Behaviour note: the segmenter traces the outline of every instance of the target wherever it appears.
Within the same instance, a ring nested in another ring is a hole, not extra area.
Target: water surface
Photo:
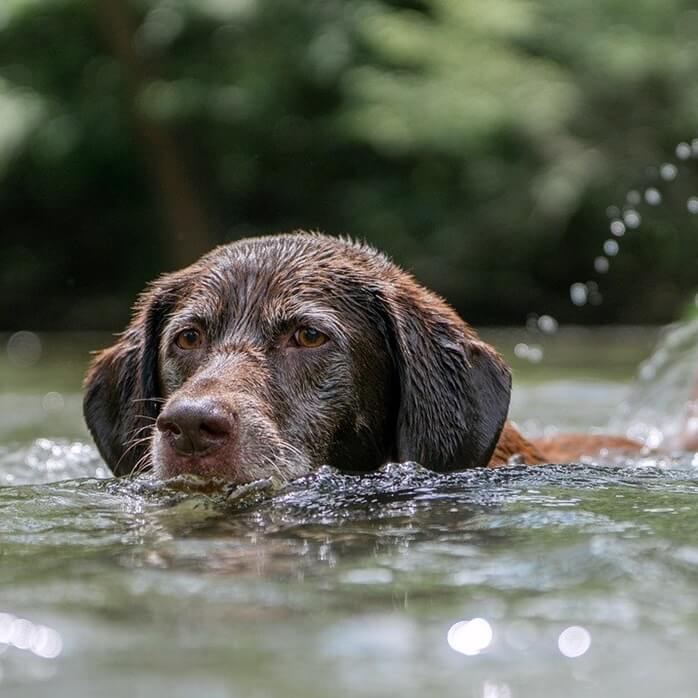
[[[0,436],[0,695],[25,696],[412,696],[535,697],[696,695],[698,637],[698,459],[693,454],[608,458],[604,463],[478,471],[439,476],[413,465],[393,465],[361,479],[324,469],[281,490],[253,492],[240,497],[166,489],[149,481],[112,480],[81,426],[77,389],[85,341],[44,338],[45,351],[37,365],[23,369],[2,365]],[[635,413],[625,403],[632,371],[653,340],[649,334],[568,336],[559,339],[577,348],[566,356],[593,356],[597,369],[579,361],[567,366],[553,354],[541,366],[518,364],[512,416],[530,433],[569,428],[599,429],[614,418],[625,429]],[[494,334],[501,347],[512,346],[511,336]]]

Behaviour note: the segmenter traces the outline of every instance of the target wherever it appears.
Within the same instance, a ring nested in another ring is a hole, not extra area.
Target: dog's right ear
[[[178,276],[174,274],[162,278],[141,295],[136,305],[132,322],[115,344],[99,353],[88,370],[84,383],[83,411],[86,422],[102,457],[115,475],[126,475],[137,469],[150,467],[147,458],[149,436],[158,413],[161,400],[159,381],[158,358],[160,337],[163,326],[176,301]]]
[[[392,283],[380,284],[377,296],[381,299],[389,349],[397,371],[400,393],[400,405],[397,417],[394,456],[400,462],[415,461],[431,469],[442,472],[487,465],[496,447],[507,417],[511,387],[511,375],[509,369],[494,349],[479,339],[474,331],[440,298],[417,284],[412,277],[402,272]]]

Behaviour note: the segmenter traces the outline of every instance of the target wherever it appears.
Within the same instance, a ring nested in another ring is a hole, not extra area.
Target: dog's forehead
[[[249,240],[219,248],[202,259],[197,268],[186,303],[192,314],[234,320],[244,316],[245,320],[265,324],[279,322],[301,316],[340,315],[347,312],[358,312],[365,306],[372,282],[377,276],[372,248],[363,248],[344,241],[316,236],[296,235]],[[388,264],[384,257],[376,255],[375,260]]]
[[[361,269],[352,260],[342,256],[340,251],[329,245],[302,244],[303,240],[278,241],[273,239],[232,246],[218,259],[213,271],[224,284],[229,294],[243,304],[260,303],[264,300],[276,303],[292,302],[296,299],[325,297],[338,283],[347,288],[360,283]]]

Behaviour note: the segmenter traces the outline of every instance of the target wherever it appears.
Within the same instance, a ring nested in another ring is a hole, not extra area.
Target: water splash
[[[652,448],[684,449],[692,445],[686,440],[690,434],[698,407],[698,394],[696,390],[696,379],[698,375],[698,320],[689,323],[671,326],[665,329],[652,355],[640,366],[638,376],[627,397],[609,427],[615,431],[622,431],[632,438],[639,439]]]
[[[629,231],[636,231],[641,227],[643,219],[639,209],[643,202],[650,207],[658,207],[663,201],[663,196],[657,185],[647,185],[643,193],[636,189],[631,189],[626,193],[624,205],[620,206],[613,204],[607,207],[606,214],[610,220],[609,231],[613,237],[605,240],[603,244],[603,252],[592,260],[593,271],[598,275],[607,275],[611,269],[611,258],[615,258],[621,251],[620,244],[615,238],[621,238]],[[597,305],[602,304],[603,298],[597,282],[592,280],[586,282],[576,281],[569,286],[570,302],[577,307],[582,307],[588,304]],[[678,165],[673,162],[665,162],[656,167],[648,168],[647,173],[651,178],[661,180],[657,184],[674,182],[680,174]],[[698,138],[693,138],[691,142],[683,141],[676,145],[675,152],[677,159],[684,162],[693,159],[698,159]],[[515,350],[516,356],[525,360],[539,362],[542,358],[544,349],[541,345],[533,356],[528,352],[520,351],[523,344],[519,344]],[[698,196],[690,196],[685,205],[691,215],[698,215]],[[528,331],[533,333],[543,329],[529,322],[526,326]],[[696,412],[696,441],[698,444],[698,406]]]
[[[631,189],[626,194],[624,206],[611,205],[606,208],[607,215],[611,220],[609,228],[614,237],[623,237],[627,232],[639,229],[642,223],[642,215],[638,209],[643,202],[649,206],[654,207],[659,206],[663,201],[663,196],[657,185],[648,185],[642,195],[639,190]],[[604,250],[605,256],[599,256],[594,259],[592,265],[597,274],[607,274],[610,268],[608,257],[616,256],[620,250],[618,243],[611,239],[604,242]],[[657,184],[674,182],[679,175],[679,168],[674,162],[665,162],[657,167],[648,169],[648,175],[661,181]],[[692,158],[698,158],[698,137],[690,142],[680,142],[675,149],[676,158],[680,161],[686,161]],[[698,214],[698,197],[690,197],[687,202],[687,210],[693,214]],[[576,283],[571,286],[572,302],[576,305],[582,305],[575,301],[572,289],[580,285]]]
[[[12,445],[0,447],[0,486],[48,483],[57,481],[92,477],[97,478],[111,478],[111,474],[95,449],[86,443],[41,438],[24,447],[18,448]]]

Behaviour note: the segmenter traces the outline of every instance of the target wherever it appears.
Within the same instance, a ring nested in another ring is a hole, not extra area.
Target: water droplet
[[[687,203],[687,207],[688,211],[692,214],[698,214],[698,196],[693,196],[688,199]]]
[[[514,348],[514,353],[517,358],[525,359],[527,357],[529,348],[527,343],[517,343]]]
[[[618,241],[611,239],[605,241],[603,248],[606,255],[610,256],[614,256],[618,254],[619,250],[619,246]]]
[[[607,273],[609,269],[610,265],[609,261],[606,257],[602,256],[597,256],[594,261],[594,267],[597,272],[603,274]]]
[[[641,217],[639,213],[633,209],[629,209],[624,213],[623,218],[626,227],[630,229],[634,229],[638,228],[641,222]]]
[[[698,157],[698,138],[694,138],[691,143],[691,149],[693,157]]]
[[[691,146],[686,142],[681,142],[677,144],[675,152],[677,157],[681,160],[688,160],[691,156]]]
[[[578,306],[582,306],[587,303],[588,295],[588,289],[586,284],[580,283],[575,283],[570,286],[570,297],[573,304]]]
[[[660,204],[662,200],[661,194],[655,187],[651,187],[645,190],[644,197],[646,202],[650,205],[655,206]]]
[[[665,163],[661,165],[660,170],[659,170],[661,178],[667,181],[672,181],[677,178],[678,171],[676,166],[672,163]]]
[[[557,320],[553,317],[549,315],[541,315],[537,323],[539,328],[543,333],[548,334],[554,334],[558,328],[558,324]]]
[[[606,215],[610,218],[617,218],[620,214],[620,210],[618,206],[614,205],[611,205],[607,207],[606,211]]]
[[[637,205],[641,203],[641,197],[640,193],[636,190],[629,190],[626,195],[626,200],[629,204],[633,205]]]
[[[626,230],[625,225],[622,221],[618,220],[613,220],[610,225],[610,230],[612,234],[618,237],[623,236]]]

